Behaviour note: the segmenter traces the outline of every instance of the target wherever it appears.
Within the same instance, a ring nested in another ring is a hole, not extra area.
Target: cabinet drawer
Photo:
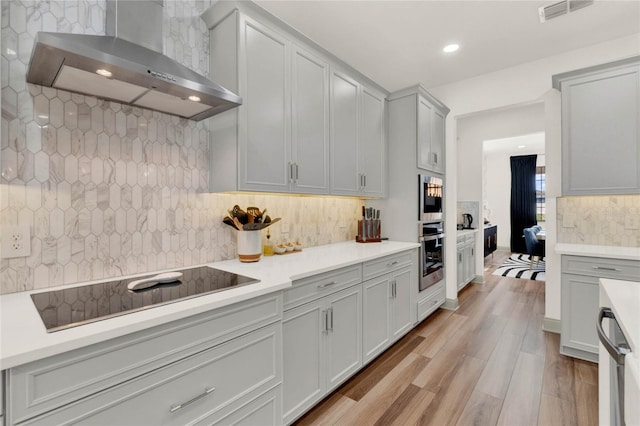
[[[415,250],[411,250],[369,261],[364,263],[363,268],[363,280],[365,281],[411,264],[416,252]]]
[[[153,371],[97,394],[30,421],[25,424],[46,424],[77,423],[96,425],[132,425],[189,424],[200,421],[226,407],[230,409],[245,404],[281,382],[281,371],[280,355],[281,347],[281,328],[279,324],[274,324]]]
[[[333,271],[294,281],[292,287],[284,291],[284,309],[286,310],[319,298],[358,283],[362,282],[362,266],[358,264]]]
[[[434,311],[445,302],[445,294],[444,281],[443,281],[433,286],[433,289],[428,290],[428,295],[424,298],[418,302],[418,319],[419,321],[425,318]]]
[[[229,413],[217,413],[212,417],[208,417],[197,422],[196,425],[208,426],[209,425],[223,425],[227,426],[244,425],[250,426],[261,425],[277,425],[282,423],[282,417],[280,408],[281,406],[281,388],[278,386],[244,405],[235,409]]]
[[[597,258],[578,256],[570,256],[564,255],[562,258],[562,272],[604,278],[609,278],[636,281],[640,281],[640,262],[638,261],[619,259],[611,259]]]
[[[101,391],[153,370],[280,319],[282,299],[280,294],[261,297],[167,324],[30,363],[9,370],[9,388],[8,403],[12,424],[19,422]]]

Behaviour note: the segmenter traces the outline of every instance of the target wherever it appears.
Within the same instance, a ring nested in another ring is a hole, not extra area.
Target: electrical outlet
[[[627,213],[625,216],[625,229],[628,230],[636,230],[640,229],[640,215],[636,213]]]
[[[7,258],[28,257],[31,253],[31,244],[30,225],[19,225],[17,226],[7,226],[2,229],[2,257]]]

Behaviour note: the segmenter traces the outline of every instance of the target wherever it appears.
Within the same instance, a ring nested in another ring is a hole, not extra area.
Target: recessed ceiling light
[[[527,146],[525,145],[518,145],[518,148],[521,149],[525,148]]]
[[[196,102],[200,102],[200,97],[193,95],[192,95],[187,98],[190,100]]]
[[[109,71],[105,69],[99,69],[95,71],[97,72],[96,73],[102,76],[107,77],[112,77],[112,73]]]
[[[447,53],[451,53],[456,51],[460,48],[459,44],[455,44],[450,44],[448,45],[443,48],[443,52]]]

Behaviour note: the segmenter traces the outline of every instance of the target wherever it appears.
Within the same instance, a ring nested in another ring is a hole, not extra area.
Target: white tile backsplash
[[[234,205],[267,207],[271,217],[283,217],[282,222],[271,227],[272,240],[277,241],[299,239],[306,247],[354,239],[361,201],[356,199],[242,194],[207,194],[209,143],[207,121],[195,122],[160,113],[25,83],[26,69],[36,31],[47,31],[104,34],[105,0],[31,1],[1,1],[2,25],[2,65],[1,74],[2,94],[0,208],[0,226],[27,224],[32,227],[32,252],[30,257],[0,260],[0,294],[123,275],[235,258],[235,232],[221,222],[227,210]],[[165,53],[203,75],[208,75],[208,30],[199,15],[212,2],[199,0],[165,1],[164,22]]]
[[[613,195],[611,196],[589,196],[561,197],[557,199],[558,243],[564,243],[631,247],[640,247],[640,195]]]

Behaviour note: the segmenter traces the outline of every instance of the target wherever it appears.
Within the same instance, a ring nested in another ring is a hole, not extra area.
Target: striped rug
[[[538,265],[536,265],[536,260],[534,260],[532,270],[529,269],[530,261],[529,255],[513,253],[508,260],[493,272],[493,275],[503,276],[515,278],[534,280],[541,281],[545,281],[545,263],[544,259],[540,261]]]

